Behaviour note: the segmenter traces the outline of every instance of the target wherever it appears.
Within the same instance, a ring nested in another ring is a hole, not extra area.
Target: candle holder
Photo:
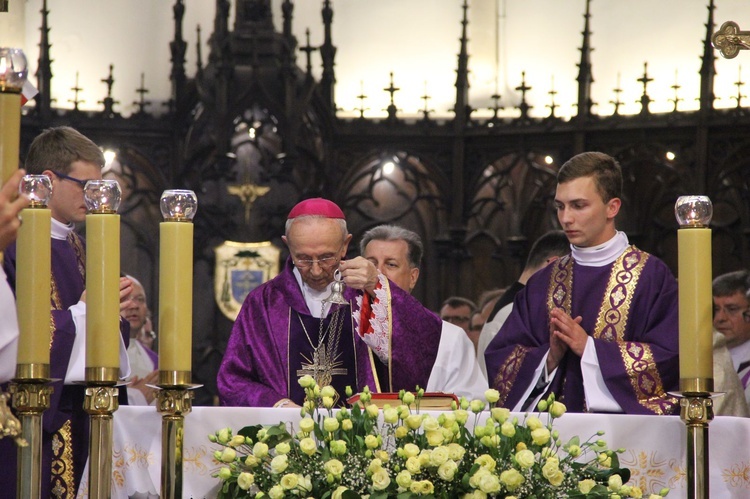
[[[13,404],[21,420],[21,440],[27,444],[18,448],[17,483],[17,497],[39,497],[41,489],[42,419],[44,411],[49,408],[53,388],[50,384],[49,346],[50,340],[49,320],[50,272],[50,214],[46,206],[52,190],[49,177],[42,175],[25,175],[19,185],[19,194],[31,200],[29,206],[20,213],[24,223],[19,230],[17,244],[17,261],[18,277],[16,289],[19,330],[19,339],[16,375],[10,386]]]
[[[86,219],[88,241],[87,248],[87,297],[86,370],[86,386],[84,408],[90,419],[89,460],[89,497],[93,499],[109,498],[111,494],[113,433],[113,414],[119,407],[118,395],[119,353],[119,337],[119,218],[117,212],[121,196],[119,184],[114,180],[93,180],[87,182],[84,188],[84,199],[89,212]]]
[[[707,196],[680,196],[675,205],[675,214],[680,227],[678,232],[680,323],[680,392],[671,394],[680,399],[680,416],[687,429],[687,482],[689,499],[707,499],[709,495],[709,424],[714,417],[712,396],[719,395],[713,393],[712,325],[711,260],[711,231],[708,227],[712,216],[712,204]]]
[[[192,411],[192,390],[201,386],[191,384],[192,317],[193,219],[197,210],[197,198],[194,192],[189,190],[167,190],[161,195],[160,208],[165,221],[160,224],[160,260],[159,305],[160,331],[159,354],[159,377],[157,397],[157,409],[162,415],[162,451],[161,498],[177,499],[182,497],[183,475],[183,454],[184,416]]]
[[[183,497],[182,491],[183,485],[183,461],[182,457],[185,415],[189,414],[192,409],[193,390],[202,386],[198,384],[191,384],[191,371],[168,371],[160,370],[157,387],[157,410],[162,416],[162,453],[160,497],[166,499],[179,499]]]

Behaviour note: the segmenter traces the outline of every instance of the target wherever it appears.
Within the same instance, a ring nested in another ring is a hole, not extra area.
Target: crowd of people
[[[547,232],[532,245],[523,272],[509,288],[486,291],[476,302],[456,295],[446,298],[437,314],[424,306],[411,294],[420,276],[423,246],[418,233],[392,224],[373,227],[359,240],[358,257],[348,258],[352,241],[343,211],[332,201],[318,197],[301,201],[289,213],[282,239],[290,254],[280,274],[250,291],[234,324],[217,380],[221,403],[228,406],[300,406],[305,394],[295,380],[306,374],[335,389],[337,406],[345,403],[347,388],[385,393],[422,387],[428,392],[444,392],[480,399],[489,387],[499,391],[501,405],[518,412],[533,408],[538,400],[553,392],[571,411],[641,414],[676,414],[678,402],[670,393],[679,390],[677,282],[665,263],[629,243],[627,235],[615,228],[622,197],[622,174],[619,164],[607,154],[587,151],[572,158],[560,168],[554,202],[561,230]],[[48,129],[33,141],[24,165],[26,172],[47,175],[54,186],[49,204],[52,217],[51,376],[56,379],[50,407],[44,414],[43,435],[43,496],[67,496],[78,488],[88,449],[88,417],[83,409],[86,306],[85,277],[85,241],[73,228],[84,219],[83,186],[87,180],[100,179],[104,159],[98,146],[71,127]],[[719,276],[713,281],[715,390],[727,393],[714,404],[717,414],[750,416],[750,277],[745,270]],[[120,403],[154,405],[158,363],[146,291],[137,278],[124,275],[120,281],[120,376],[127,381]],[[0,279],[0,382],[13,378],[19,328],[13,298],[16,277],[14,240],[20,224],[19,214],[29,201],[15,194],[24,169],[17,172],[0,189],[0,250],[4,251]],[[17,452],[11,440],[1,439],[0,457],[7,466],[14,466]],[[15,495],[15,473],[0,474],[0,482],[9,495]],[[340,300],[328,299],[343,284]]]

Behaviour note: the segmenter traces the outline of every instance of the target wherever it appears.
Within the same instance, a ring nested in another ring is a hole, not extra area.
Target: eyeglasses
[[[327,258],[315,259],[304,259],[294,260],[295,266],[301,269],[307,269],[312,267],[316,262],[320,268],[324,270],[329,270],[339,263],[339,257],[325,257]]]
[[[52,173],[56,175],[59,179],[71,181],[77,184],[83,189],[88,181],[89,180],[84,180],[75,178],[61,173],[56,171],[52,171]]]
[[[750,309],[747,309],[742,312],[742,316],[744,320],[746,323],[750,323]]]

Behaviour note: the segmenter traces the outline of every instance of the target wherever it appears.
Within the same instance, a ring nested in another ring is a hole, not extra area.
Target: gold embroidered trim
[[[658,415],[671,414],[677,402],[675,398],[666,396],[661,378],[651,350],[650,346],[639,342],[621,342],[619,346],[620,352],[627,375],[636,394],[639,404]]]
[[[53,452],[51,470],[51,492],[54,497],[72,497],[75,491],[74,472],[71,424],[70,419],[53,435],[52,444],[52,448]]]
[[[547,305],[548,310],[551,311],[556,308],[560,308],[570,315],[571,309],[573,278],[573,260],[570,255],[566,255],[552,264],[554,266],[550,276]]]
[[[78,267],[80,273],[85,283],[85,249],[82,240],[78,234],[72,231],[68,236],[67,240],[71,245],[73,249],[77,259]]]
[[[500,398],[497,403],[497,407],[505,407],[508,396],[518,376],[521,367],[526,356],[531,349],[522,345],[518,345],[500,366],[491,386],[495,387],[500,392]]]
[[[643,269],[649,257],[647,253],[642,252],[631,245],[614,263],[604,295],[592,336],[597,339],[608,341],[624,341],[625,335],[625,330],[628,320],[633,297]]]

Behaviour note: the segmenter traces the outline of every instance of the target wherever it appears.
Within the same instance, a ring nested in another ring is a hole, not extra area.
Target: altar
[[[676,416],[647,416],[580,414],[568,413],[554,423],[564,441],[575,435],[585,439],[600,430],[605,432],[603,437],[611,449],[625,448],[626,452],[620,455],[621,465],[632,470],[631,483],[640,486],[645,493],[656,493],[665,486],[671,489],[669,497],[677,498],[686,497],[686,431],[684,423]],[[161,465],[161,417],[153,407],[123,406],[114,413],[114,432],[112,478],[112,498],[155,498],[159,496]],[[215,498],[220,482],[212,476],[221,466],[213,457],[213,452],[221,447],[210,442],[206,436],[221,428],[229,427],[236,431],[245,426],[260,424],[276,424],[281,421],[294,423],[300,420],[299,409],[194,407],[185,420],[185,434],[183,450],[184,497],[194,499]],[[750,419],[718,416],[710,425],[710,498],[747,498],[750,493]],[[87,493],[81,492],[79,498],[87,498]],[[87,473],[82,483],[86,487]]]

